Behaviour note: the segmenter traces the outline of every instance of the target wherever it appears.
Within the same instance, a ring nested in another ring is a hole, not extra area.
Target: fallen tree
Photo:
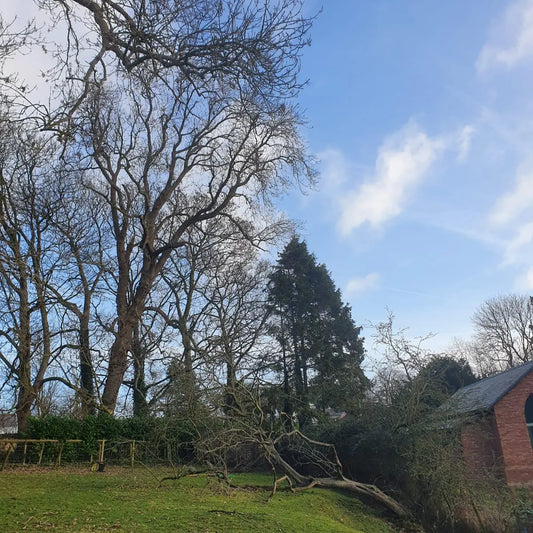
[[[280,484],[286,481],[291,491],[295,492],[313,488],[342,489],[373,500],[394,513],[397,517],[406,518],[410,515],[401,504],[374,485],[363,483],[350,479],[345,476],[334,445],[310,439],[298,429],[286,430],[287,424],[279,419],[267,419],[256,396],[251,389],[242,384],[237,384],[232,394],[232,405],[228,407],[223,417],[216,418],[216,422],[199,432],[201,436],[196,444],[197,459],[215,471],[221,472],[226,479],[230,468],[244,468],[262,461],[270,466],[273,474],[272,497],[274,496]]]
[[[275,474],[273,489],[273,495],[278,484],[285,481],[289,484],[290,489],[294,491],[310,489],[314,487],[325,488],[343,489],[365,497],[369,497],[383,505],[398,516],[404,518],[409,514],[401,504],[374,485],[357,482],[344,476],[341,464],[337,455],[334,445],[310,439],[304,434],[298,430],[294,430],[277,438],[269,445],[268,438],[261,444],[266,453],[265,457],[272,466]],[[329,459],[327,454],[308,452],[307,457],[312,456],[313,465],[324,469],[324,464],[319,465],[316,461],[330,461],[326,468],[334,470],[334,475],[322,476],[305,475],[301,473],[284,459],[278,449],[279,443],[287,439],[291,440],[296,437],[308,444],[312,448],[326,448],[334,458]],[[283,473],[282,477],[277,478],[277,472]]]

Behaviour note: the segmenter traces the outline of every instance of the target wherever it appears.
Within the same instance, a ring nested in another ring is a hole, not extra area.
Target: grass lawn
[[[316,489],[293,494],[283,489],[268,503],[271,477],[252,473],[235,475],[232,480],[242,488],[232,489],[212,478],[194,477],[165,481],[161,488],[150,473],[142,467],[131,468],[107,466],[104,473],[90,472],[88,468],[33,469],[21,467],[0,472],[0,532],[13,532],[35,530],[74,531],[78,532],[95,531],[222,533],[233,532],[292,532],[329,533],[336,532],[391,533],[395,530],[379,517],[379,513],[363,505],[353,496],[339,492]],[[162,477],[166,471],[158,470],[157,475]]]

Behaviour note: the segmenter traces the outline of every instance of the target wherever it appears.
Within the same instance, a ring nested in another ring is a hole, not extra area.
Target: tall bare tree
[[[104,298],[105,281],[113,264],[106,252],[111,243],[108,236],[107,225],[102,203],[85,189],[79,187],[78,173],[74,171],[74,175],[62,165],[58,165],[54,179],[50,181],[50,188],[54,197],[54,208],[50,215],[52,237],[60,251],[61,263],[54,276],[47,283],[51,297],[61,309],[62,332],[64,349],[77,352],[78,364],[73,374],[65,376],[76,393],[81,415],[94,414],[98,403],[95,369],[93,362],[93,351],[97,343],[99,326],[96,320],[95,308]]]
[[[204,343],[204,353],[209,354],[206,366],[212,369],[211,374],[220,380],[223,376],[223,406],[226,411],[230,411],[236,403],[235,395],[239,389],[239,384],[264,370],[266,354],[269,343],[266,338],[267,328],[266,288],[270,266],[267,262],[259,260],[251,246],[241,246],[238,251],[234,246],[221,251],[213,258],[208,276],[208,282],[200,289],[207,303],[204,322],[207,334]]]
[[[207,388],[230,390],[239,378],[251,371],[251,362],[258,359],[264,339],[265,312],[264,295],[268,265],[259,259],[260,247],[270,245],[287,230],[288,224],[284,219],[271,219],[262,222],[240,219],[238,225],[227,219],[211,219],[188,229],[188,243],[167,262],[162,276],[168,296],[160,300],[157,309],[179,333],[182,346],[182,355],[171,363],[172,377],[178,378],[180,391],[176,390],[178,383],[172,384],[172,390],[181,398],[182,410],[192,414],[199,397],[201,383]],[[226,384],[219,383],[223,375]],[[248,239],[243,238],[244,227]],[[178,367],[181,375],[175,375]]]
[[[0,140],[0,289],[2,293],[2,304],[0,308],[0,361],[7,371],[8,382],[14,379],[15,401],[19,429],[23,430],[26,426],[27,419],[46,379],[46,373],[57,352],[53,345],[54,325],[51,320],[52,308],[48,295],[47,281],[57,267],[58,255],[49,233],[51,205],[46,190],[44,177],[49,168],[48,163],[52,150],[33,132],[19,131],[8,111],[3,110],[0,125],[2,132]]]
[[[255,55],[271,54],[274,41],[285,50],[278,58],[262,87],[256,86],[263,73],[257,72],[258,79],[249,78],[254,73],[233,59],[222,79],[214,72],[191,81],[181,70],[164,69],[158,60],[143,61],[136,69],[118,74],[114,83],[107,83],[92,91],[79,110],[78,135],[86,156],[92,160],[98,171],[89,187],[108,203],[115,241],[118,276],[116,295],[117,320],[102,401],[111,412],[114,408],[126,368],[132,335],[154,283],[174,250],[186,245],[188,227],[210,219],[225,217],[237,223],[236,213],[246,201],[258,208],[273,190],[278,190],[291,180],[310,175],[303,148],[297,132],[298,119],[294,109],[283,98],[293,83],[292,76],[297,63],[294,45],[278,39],[287,37],[281,30],[255,42]],[[136,287],[130,295],[128,289],[133,257],[140,250]],[[232,3],[228,3],[231,21],[226,28],[242,23],[241,15],[251,16],[249,10],[234,12]],[[260,16],[264,23],[272,17],[290,14],[264,8]],[[205,11],[195,11],[196,18],[206,17]],[[212,44],[215,55],[220,53],[219,47]],[[269,22],[286,25],[289,21]]]
[[[303,86],[299,78],[300,56],[312,20],[303,17],[301,0],[277,0],[267,3],[257,0],[127,0],[119,4],[110,0],[38,0],[38,5],[48,16],[42,22],[64,30],[64,41],[54,43],[57,66],[45,75],[52,91],[49,105],[39,104],[10,81],[11,97],[21,110],[20,118],[39,117],[42,129],[62,144],[60,156],[78,172],[80,186],[90,192],[99,208],[97,228],[108,226],[113,243],[110,258],[114,266],[105,280],[115,308],[114,317],[102,323],[112,336],[101,398],[102,407],[113,413],[129,365],[134,341],[156,284],[169,258],[189,244],[189,229],[207,221],[223,219],[236,228],[246,240],[255,238],[241,219],[243,210],[259,211],[269,205],[269,199],[289,185],[314,179],[299,132],[301,121],[294,99]],[[63,309],[78,320],[82,388],[87,399],[94,395],[87,327],[92,299],[102,276],[80,254],[76,238],[62,233],[71,266],[77,267],[71,281],[78,280],[83,288],[74,301],[64,297],[58,285],[47,286]],[[68,234],[84,230],[74,218],[64,217],[64,228]],[[6,51],[12,51],[14,41],[32,46],[25,33],[13,41],[4,31]],[[97,249],[97,256],[110,246]]]
[[[533,359],[533,308],[530,298],[524,295],[511,294],[494,297],[488,300],[481,305],[473,316],[475,331],[473,346],[476,362],[482,374],[486,375],[518,365]]]

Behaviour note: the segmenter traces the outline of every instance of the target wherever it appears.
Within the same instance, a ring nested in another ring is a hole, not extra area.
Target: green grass
[[[379,517],[378,512],[363,505],[353,496],[339,492],[314,489],[294,494],[281,489],[269,503],[270,477],[256,474],[238,474],[232,479],[240,488],[230,488],[213,478],[192,477],[166,481],[161,488],[151,474],[144,468],[116,468],[107,466],[105,473],[93,473],[86,469],[29,470],[24,468],[9,470],[0,473],[0,532],[43,530],[82,532],[90,531],[222,533],[237,532],[293,532],[330,533],[334,532],[391,533],[395,530]],[[159,469],[156,475],[163,476],[165,472]]]

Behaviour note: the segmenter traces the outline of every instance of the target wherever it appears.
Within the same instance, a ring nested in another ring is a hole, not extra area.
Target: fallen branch
[[[345,477],[343,473],[342,466],[334,445],[311,439],[297,429],[286,431],[267,426],[260,402],[254,395],[252,390],[243,387],[241,392],[250,411],[248,417],[238,416],[224,418],[224,424],[197,444],[196,450],[201,452],[205,461],[212,464],[217,464],[220,469],[227,472],[227,459],[229,450],[237,450],[244,446],[254,446],[259,452],[259,456],[270,464],[273,474],[272,488],[269,500],[273,498],[281,482],[287,482],[291,491],[295,492],[313,488],[342,489],[358,495],[370,498],[386,508],[402,519],[409,517],[409,513],[401,504],[374,485],[358,482]],[[321,474],[308,475],[299,471],[299,464],[309,465]],[[296,460],[289,462],[282,455],[282,450],[296,452]],[[298,456],[305,461],[298,460]]]
[[[276,484],[283,480],[288,480],[291,490],[296,491],[307,490],[314,487],[325,488],[343,489],[356,494],[369,497],[385,506],[399,517],[404,518],[409,514],[403,506],[393,498],[386,494],[374,485],[362,483],[346,478],[342,474],[337,478],[330,477],[324,478],[315,478],[311,476],[304,476],[298,472],[282,458],[280,454],[275,449],[270,451],[270,458],[285,475],[278,480]]]

